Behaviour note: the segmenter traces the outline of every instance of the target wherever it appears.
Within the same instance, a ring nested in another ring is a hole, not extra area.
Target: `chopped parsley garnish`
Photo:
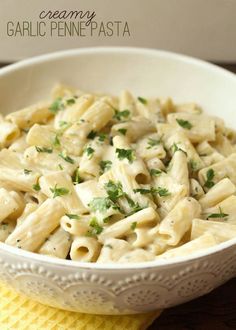
[[[124,213],[124,210],[123,210],[116,204],[115,203],[122,197],[126,199],[129,205],[132,209],[132,210],[128,215],[135,213],[140,210],[144,208],[140,206],[138,202],[134,202],[127,193],[123,191],[122,185],[120,182],[114,183],[114,182],[110,180],[109,182],[104,185],[106,191],[108,195],[108,198],[115,204],[113,204],[113,208],[117,209],[122,213]]]
[[[53,149],[52,148],[42,147],[35,146],[36,151],[40,153],[52,153],[53,151]]]
[[[113,181],[109,180],[104,186],[109,198],[114,202],[116,202],[120,197],[124,196],[124,194],[121,183],[120,182],[114,183]]]
[[[91,159],[92,158],[95,151],[92,147],[87,147],[84,152],[85,152],[88,158]]]
[[[60,170],[63,170],[63,167],[60,163],[58,166]]]
[[[112,162],[108,160],[103,160],[105,161],[100,161],[99,165],[100,165],[101,170],[101,174],[102,174],[106,171],[110,169],[111,169],[112,163]]]
[[[79,220],[80,218],[78,215],[74,214],[65,214],[68,218],[72,219]]]
[[[148,145],[146,149],[151,149],[151,148],[156,146],[160,144],[161,140],[162,139],[156,140],[158,139],[148,138],[148,144],[147,142]]]
[[[143,188],[140,188],[132,190],[136,193],[145,194],[154,193],[154,189],[153,191],[154,188],[149,189]]]
[[[63,196],[68,194],[69,192],[70,191],[66,188],[62,187],[57,187],[57,183],[54,188],[50,188],[50,190],[53,194],[53,198],[55,198],[59,196]]]
[[[125,136],[127,131],[128,130],[124,128],[120,128],[119,130],[118,128],[118,132]]]
[[[96,217],[92,218],[89,224],[92,229],[89,231],[87,233],[88,236],[93,236],[101,234],[102,230],[103,232],[103,227],[100,226],[96,218],[94,218]]]
[[[109,143],[112,147],[113,145],[113,137],[111,135],[109,138]]]
[[[157,169],[151,169],[150,172],[151,177],[152,176],[156,176],[156,177],[162,174],[162,171]]]
[[[57,98],[50,106],[49,109],[52,113],[57,114],[58,112],[59,111],[64,109],[65,108],[61,97]]]
[[[138,202],[134,202],[131,198],[128,197],[128,195],[126,195],[126,198],[130,207],[132,207],[132,211],[126,216],[129,216],[145,208],[146,207],[142,207]]]
[[[159,186],[156,190],[156,191],[159,195],[161,197],[165,197],[171,195],[171,194],[168,190],[168,189],[160,187]]]
[[[156,188],[151,187],[150,189],[142,188],[134,189],[133,191],[136,193],[145,194],[149,194],[149,193],[153,195],[158,194],[159,194],[160,197],[168,196],[170,195],[169,191],[165,188],[160,187]]]
[[[123,120],[125,119],[123,118],[128,118],[130,115],[130,111],[128,110],[119,111],[115,109],[115,113],[113,117],[114,118],[120,121]]]
[[[74,173],[72,178],[74,183],[77,184],[82,182],[82,178],[80,176],[79,169],[78,167]]]
[[[72,105],[76,102],[74,98],[71,98],[66,101],[66,102],[68,105]]]
[[[225,218],[229,216],[229,214],[223,213],[222,209],[221,208],[220,206],[219,209],[219,213],[213,213],[208,216],[207,219],[214,218]]]
[[[63,152],[58,154],[63,160],[64,160],[69,163],[74,164],[75,163],[73,159],[64,153]]]
[[[53,146],[58,147],[61,145],[58,135],[56,134],[54,138],[52,144],[53,142]]]
[[[98,139],[100,142],[104,142],[107,137],[107,134],[103,133],[101,133],[98,135]]]
[[[104,224],[105,223],[108,223],[110,221],[111,217],[109,216],[103,219]]]
[[[65,121],[59,121],[59,126],[64,129],[68,128],[70,125],[71,124]]]
[[[148,102],[145,98],[141,97],[138,97],[138,99],[142,104],[146,105]]]
[[[97,136],[97,132],[96,132],[92,130],[91,130],[89,134],[87,136],[88,139],[93,139]]]
[[[33,185],[33,189],[36,191],[40,191],[41,189],[40,185],[38,183]]]
[[[126,159],[130,162],[128,163],[132,163],[134,160],[135,159],[134,150],[130,149],[124,149],[116,148],[116,151],[115,151],[117,155],[119,160],[123,160]]]
[[[97,133],[97,132],[92,130],[87,136],[87,138],[92,140],[96,137],[98,137],[98,139],[100,142],[104,142],[107,136],[107,134],[103,133]]]
[[[33,170],[24,169],[24,173],[25,175],[29,175],[32,171]]]
[[[108,244],[107,244],[103,246],[107,248],[113,249],[112,245]]]
[[[107,197],[97,197],[93,199],[88,205],[94,213],[95,212],[97,211],[102,213],[106,211],[110,208],[113,207],[113,208],[117,208],[117,206]]]
[[[186,151],[185,151],[179,147],[178,146],[175,142],[171,147],[171,148],[173,152],[174,153],[178,151],[182,151],[182,152],[186,154],[184,155],[187,155]]]
[[[189,165],[191,169],[193,172],[197,171],[198,167],[198,163],[195,161],[191,159],[189,162]]]
[[[215,184],[213,181],[213,179],[215,175],[215,174],[213,169],[209,169],[206,174],[206,181],[204,185],[204,186],[208,188],[212,188]]]
[[[176,119],[176,121],[179,125],[180,126],[184,128],[185,129],[186,129],[190,130],[193,126],[189,121],[181,119]]]
[[[132,215],[132,214],[137,212],[138,211],[143,209],[142,205],[141,207],[138,202],[134,202],[127,193],[124,192],[124,196],[126,199],[129,205],[132,209],[132,211],[127,215]]]
[[[137,226],[137,222],[133,222],[131,225],[131,229],[134,230],[135,230]]]

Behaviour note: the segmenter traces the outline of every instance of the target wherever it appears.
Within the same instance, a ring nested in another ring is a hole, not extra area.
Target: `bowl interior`
[[[65,51],[25,60],[0,70],[0,112],[4,114],[17,110],[48,97],[51,89],[55,84],[60,83],[71,85],[83,90],[90,91],[106,92],[116,94],[125,89],[130,89],[136,96],[165,97],[171,96],[176,102],[196,102],[203,107],[206,112],[219,116],[225,120],[228,125],[236,128],[236,124],[233,120],[236,108],[236,75],[211,64],[181,55],[161,51],[131,48],[116,48],[93,48]],[[51,258],[18,250],[4,244],[0,244],[2,250],[13,252],[18,255],[24,255],[30,258],[34,255],[36,260],[41,260],[45,262],[50,262]],[[198,253],[198,257],[223,249],[235,244],[236,238],[228,242],[222,243],[220,247],[214,247],[203,253]],[[78,263],[69,261],[71,265],[92,268],[102,268],[105,266]],[[67,264],[66,260],[58,260],[57,264]],[[188,258],[176,258],[176,261],[182,261]],[[140,267],[141,265],[134,264],[127,267]],[[162,264],[168,264],[172,261],[162,261]],[[147,262],[141,266],[146,267]],[[111,268],[117,268],[113,264]]]
[[[118,93],[124,89],[129,89],[136,95],[158,97],[173,97],[175,101],[182,102],[194,101],[200,104],[209,113],[223,117],[228,125],[232,125],[232,119],[236,106],[236,76],[213,65],[184,56],[163,51],[129,48],[119,48],[94,48],[66,51],[29,59],[6,68],[0,70],[0,112],[7,113],[48,97],[51,88],[58,82],[71,85],[87,91],[97,91],[113,93]]]

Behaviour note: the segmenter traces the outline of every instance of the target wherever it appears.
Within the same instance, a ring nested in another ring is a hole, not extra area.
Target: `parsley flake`
[[[213,179],[215,175],[215,174],[213,169],[209,169],[206,174],[206,181],[204,185],[204,186],[208,188],[212,188],[215,184],[213,181]]]
[[[176,119],[176,121],[179,125],[180,126],[184,128],[185,129],[186,129],[190,130],[193,126],[189,121],[181,119]]]
[[[126,216],[129,216],[145,208],[146,207],[142,207],[138,202],[134,202],[127,194],[126,197],[126,198],[129,205],[132,209],[132,211]]]
[[[87,147],[84,152],[85,152],[89,160],[90,159],[92,158],[95,151],[92,147]]]
[[[78,215],[74,214],[65,214],[68,218],[72,219],[79,220],[80,218]]]
[[[59,126],[63,129],[65,129],[69,127],[70,125],[70,123],[65,121],[59,121]]]
[[[97,132],[96,132],[92,130],[91,130],[87,136],[88,139],[92,139],[92,140],[97,136]]]
[[[109,216],[103,219],[104,224],[105,223],[109,223],[109,222],[111,219],[111,217]]]
[[[150,189],[142,188],[134,189],[133,191],[136,193],[145,194],[149,194],[149,193],[153,195],[158,194],[159,194],[160,197],[168,196],[170,195],[169,191],[165,188],[160,187],[156,188],[152,187]]]
[[[198,163],[192,159],[189,161],[189,165],[191,169],[193,172],[197,171],[198,167]]]
[[[102,230],[103,232],[103,227],[100,226],[96,218],[94,218],[96,217],[92,218],[89,224],[92,228],[91,230],[87,232],[88,236],[93,236],[101,234]]]
[[[67,99],[66,103],[68,104],[66,105],[72,105],[76,103],[74,102],[76,102],[74,98],[69,98],[71,99]]]
[[[162,171],[157,169],[151,169],[150,171],[150,175],[153,176],[157,177],[158,176],[162,174]]]
[[[59,112],[57,111],[64,110],[64,108],[65,108],[61,97],[57,98],[50,106],[49,109],[52,113],[56,114]]]
[[[57,133],[54,138],[52,144],[53,142],[53,146],[58,147],[61,145],[58,135]]]
[[[107,248],[113,249],[112,245],[111,244],[107,244],[103,246]]]
[[[72,180],[73,178],[73,183],[78,184],[82,182],[82,178],[80,177],[79,168],[77,168],[73,175]]]
[[[159,186],[156,190],[156,191],[159,195],[161,197],[165,197],[171,195],[171,194],[168,190],[168,189],[160,187]]]
[[[134,230],[135,230],[137,226],[137,222],[133,222],[131,225],[131,229]]]
[[[93,212],[95,212],[97,211],[101,213],[106,212],[109,208],[114,207],[112,208],[117,208],[113,202],[107,197],[95,197],[88,205]]]
[[[36,151],[40,153],[52,153],[53,151],[53,149],[52,148],[42,147],[35,146]]]
[[[63,152],[58,154],[59,156],[60,157],[67,162],[71,164],[74,164],[75,163],[73,159],[67,155],[65,155],[67,154]]]
[[[114,118],[120,121],[123,120],[125,119],[123,118],[128,118],[130,115],[130,111],[128,110],[119,111],[115,109],[115,113],[113,117]]]
[[[128,130],[124,128],[120,128],[119,130],[118,128],[118,132],[125,136],[127,131]]]
[[[184,153],[186,156],[187,154],[187,152],[182,149],[175,143],[171,146],[171,148],[173,152],[174,153],[178,151],[180,151]]]
[[[114,183],[113,181],[109,180],[104,186],[109,198],[114,202],[116,202],[120,197],[124,196],[124,193],[122,188],[122,184],[120,182]]]
[[[100,161],[99,165],[101,169],[101,174],[102,174],[108,170],[111,169],[112,163],[111,161],[107,160],[103,160],[101,161]]]
[[[139,102],[140,102],[145,105],[148,103],[147,99],[146,99],[142,97],[138,97]]]
[[[214,218],[225,218],[229,216],[229,214],[223,213],[222,209],[221,208],[220,206],[219,209],[219,213],[213,213],[208,216],[207,219]]]
[[[107,136],[108,135],[104,133],[100,133],[98,136],[98,140],[101,142],[104,142]]]
[[[66,188],[62,187],[57,187],[57,183],[54,188],[50,188],[50,190],[53,194],[53,198],[55,198],[59,196],[63,196],[68,194],[69,192],[70,191]]]
[[[128,163],[132,163],[134,160],[135,159],[134,150],[130,149],[122,149],[116,148],[116,149],[115,153],[116,151],[119,160],[124,160],[125,158],[130,162]]]
[[[153,193],[152,192],[152,188],[150,189],[143,188],[139,188],[137,189],[132,190],[136,193],[145,194]]]
[[[151,149],[151,148],[156,146],[160,144],[161,143],[161,139],[157,140],[158,139],[148,138],[148,144],[147,142],[148,145],[146,149]]]
[[[25,175],[29,175],[32,171],[33,170],[24,169],[24,173]]]
[[[36,191],[40,191],[41,189],[40,185],[38,183],[33,185],[33,189]]]

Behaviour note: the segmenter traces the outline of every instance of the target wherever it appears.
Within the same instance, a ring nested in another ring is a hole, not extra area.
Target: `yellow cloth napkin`
[[[61,310],[43,305],[20,295],[5,285],[0,283],[0,329],[5,330],[83,330],[145,330],[153,321],[157,317],[161,314],[161,311],[144,314],[119,316],[108,316],[84,314],[66,311]]]

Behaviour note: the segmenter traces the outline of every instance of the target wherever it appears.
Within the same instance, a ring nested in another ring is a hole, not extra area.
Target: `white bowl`
[[[0,243],[0,278],[19,291],[40,302],[60,308],[80,312],[102,314],[121,314],[147,312],[159,308],[165,308],[182,303],[205,294],[236,275],[236,238],[187,258],[175,258],[170,261],[149,262],[137,264],[107,265],[83,263],[57,259],[20,250]],[[0,111],[8,113],[46,97],[55,83],[62,82],[85,90],[117,93],[124,88],[130,88],[136,95],[147,96],[171,96],[177,101],[197,101],[208,113],[222,116],[228,125],[233,125],[236,107],[236,76],[211,64],[184,56],[162,51],[130,48],[90,48],[60,52],[23,61],[0,70]]]

